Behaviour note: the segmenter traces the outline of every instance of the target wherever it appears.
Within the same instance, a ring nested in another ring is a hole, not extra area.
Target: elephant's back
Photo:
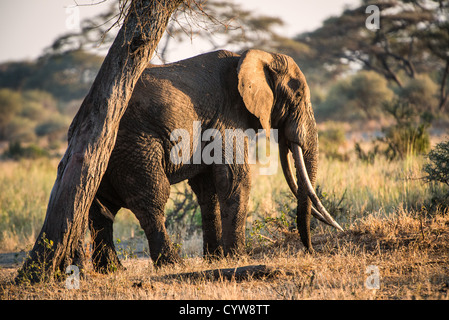
[[[222,50],[201,55],[174,63],[163,65],[153,65],[146,69],[137,83],[122,122],[130,121],[132,126],[137,122],[143,121],[151,127],[161,127],[164,134],[168,134],[174,130],[187,126],[191,127],[193,121],[200,120],[204,122],[215,120],[223,110],[221,110],[229,101],[229,74],[234,74],[238,63],[239,56],[231,52]]]
[[[147,148],[146,143],[142,143],[142,139],[158,140],[162,145],[164,150],[170,150],[177,141],[171,141],[170,136],[176,129],[186,129],[193,140],[194,121],[201,121],[202,130],[213,127],[217,127],[217,123],[223,120],[224,109],[229,108],[229,78],[236,78],[235,72],[238,63],[239,55],[226,51],[217,51],[181,61],[176,63],[158,66],[151,66],[145,70],[136,85],[126,111],[121,120],[117,138],[115,152],[135,148]],[[180,170],[179,175],[185,175]]]
[[[207,53],[173,63],[162,65],[152,65],[142,72],[141,80],[148,88],[150,85],[154,87],[154,91],[167,92],[171,95],[178,90],[189,96],[193,100],[197,100],[205,96],[215,95],[223,91],[224,83],[231,69],[236,69],[238,62],[240,56],[232,52],[223,50]],[[201,101],[194,101],[199,104]]]

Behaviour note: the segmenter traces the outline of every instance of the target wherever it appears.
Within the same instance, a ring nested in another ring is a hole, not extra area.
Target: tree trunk
[[[446,85],[447,79],[449,75],[449,59],[447,60],[446,61],[446,65],[443,74],[440,86],[440,93],[439,110],[440,112],[444,111],[446,104],[448,100],[448,94],[446,91]]]
[[[60,269],[63,273],[67,266],[73,264],[79,244],[85,235],[88,218],[88,212],[108,163],[110,155],[114,147],[120,120],[126,109],[136,82],[147,65],[166,27],[170,16],[184,0],[133,0],[130,4],[122,26],[105,59],[93,84],[72,123],[68,133],[68,147],[58,167],[56,179],[50,197],[43,227],[29,256],[19,272],[18,281],[24,277],[34,281],[40,281],[43,275],[51,274]]]

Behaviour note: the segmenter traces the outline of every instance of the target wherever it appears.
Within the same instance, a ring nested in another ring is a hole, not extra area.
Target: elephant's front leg
[[[215,180],[220,206],[222,225],[222,239],[224,254],[227,255],[240,254],[244,252],[245,244],[245,228],[250,188],[250,173],[248,164],[240,165],[222,165],[216,166],[214,172],[215,176]]]

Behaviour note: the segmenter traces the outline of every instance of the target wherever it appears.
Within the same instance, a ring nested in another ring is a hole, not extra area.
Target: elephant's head
[[[290,188],[298,200],[297,223],[301,239],[307,249],[312,250],[310,231],[310,217],[312,213],[320,220],[339,229],[343,230],[323,206],[315,192],[314,187],[316,179],[318,156],[318,135],[310,98],[310,92],[304,75],[291,57],[279,54],[273,54],[257,50],[249,50],[241,55],[238,67],[238,89],[245,105],[248,110],[259,119],[262,128],[269,132],[270,128],[278,129],[280,158],[285,177]],[[290,151],[292,152],[297,176],[295,181],[289,156]]]

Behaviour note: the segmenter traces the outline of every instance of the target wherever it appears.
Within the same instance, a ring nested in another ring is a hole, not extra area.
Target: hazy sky
[[[11,60],[33,59],[39,56],[44,48],[49,46],[55,38],[70,31],[73,14],[69,7],[78,4],[88,4],[102,2],[102,0],[75,0],[54,0],[0,0],[0,62]],[[289,36],[293,36],[301,32],[312,30],[320,26],[322,20],[332,15],[338,15],[343,10],[344,6],[358,4],[359,0],[243,0],[233,0],[242,4],[243,8],[253,10],[257,13],[267,15],[280,17],[287,23],[283,31]],[[115,0],[109,0],[94,6],[79,6],[79,19],[95,15],[107,9]],[[185,50],[184,55],[192,53],[199,49],[193,43],[192,47]],[[179,58],[183,57],[181,52]]]

